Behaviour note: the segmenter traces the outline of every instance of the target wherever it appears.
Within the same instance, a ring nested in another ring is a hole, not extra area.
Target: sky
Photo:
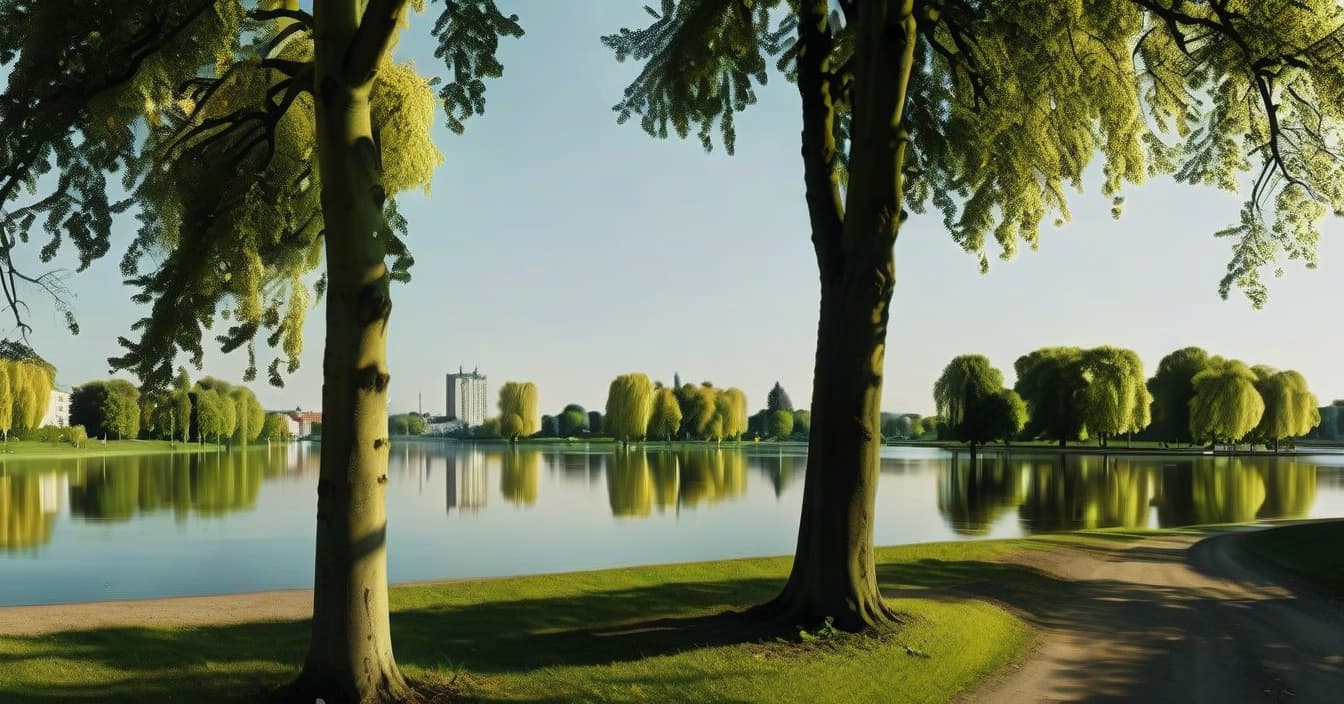
[[[800,408],[810,398],[819,290],[801,182],[799,99],[795,89],[776,74],[738,124],[737,154],[705,153],[697,140],[653,140],[633,122],[619,127],[611,109],[639,66],[618,63],[597,38],[621,27],[644,25],[642,3],[581,2],[501,2],[520,15],[527,36],[502,40],[503,78],[488,83],[486,115],[471,119],[464,136],[451,135],[440,118],[434,133],[445,158],[428,194],[402,194],[416,264],[410,284],[394,287],[389,349],[390,411],[444,412],[446,372],[479,367],[493,388],[510,379],[537,383],[542,413],[555,413],[570,402],[601,410],[612,377],[636,370],[669,384],[673,378],[743,388],[755,409],[778,380]],[[1232,244],[1211,234],[1235,220],[1242,197],[1161,179],[1127,190],[1124,216],[1113,221],[1096,172],[1073,200],[1071,223],[1044,229],[1039,251],[1024,250],[1008,263],[993,257],[988,275],[950,239],[938,217],[913,216],[903,228],[896,246],[897,281],[889,331],[883,405],[887,411],[933,413],[932,385],[944,365],[957,354],[983,353],[1011,379],[1014,359],[1040,346],[1109,344],[1137,350],[1150,376],[1163,354],[1193,344],[1220,355],[1302,371],[1323,404],[1344,396],[1344,332],[1331,323],[1333,303],[1344,300],[1344,223],[1327,222],[1318,271],[1289,263],[1286,277],[1272,281],[1269,303],[1257,312],[1237,293],[1224,302],[1216,293]],[[115,225],[112,252],[69,282],[82,333],[71,337],[50,304],[33,296],[33,347],[55,365],[64,387],[108,376],[107,357],[121,353],[116,341],[143,312],[122,282],[117,265],[136,224],[125,216]],[[309,314],[300,369],[278,390],[259,379],[252,385],[267,408],[320,408],[323,324],[320,308]],[[442,72],[429,32],[434,16],[415,16],[396,52],[426,73]],[[240,380],[246,355],[209,352],[201,374]],[[68,252],[54,264],[74,268]]]

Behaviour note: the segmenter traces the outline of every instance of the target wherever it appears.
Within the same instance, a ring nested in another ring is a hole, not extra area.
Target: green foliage
[[[1259,276],[1282,256],[1314,266],[1320,222],[1328,212],[1344,213],[1344,159],[1336,148],[1344,136],[1344,64],[1337,51],[1344,8],[1332,0],[1232,0],[1228,2],[1169,3],[1162,0],[1106,0],[1064,3],[1033,0],[1009,3],[940,3],[936,9],[916,5],[912,77],[899,98],[902,134],[908,136],[902,197],[910,210],[938,209],[952,238],[987,268],[986,242],[993,237],[1006,260],[1022,245],[1037,247],[1043,222],[1070,220],[1066,188],[1080,189],[1094,155],[1103,157],[1101,190],[1120,215],[1123,188],[1159,173],[1236,192],[1248,179],[1253,184],[1237,223],[1216,234],[1234,241],[1232,257],[1219,289],[1224,296],[1236,285],[1259,307],[1267,294]],[[869,14],[848,8],[843,14],[807,4],[769,0],[749,4],[666,0],[647,27],[602,37],[619,61],[632,57],[643,66],[615,108],[621,124],[636,114],[648,134],[687,136],[693,127],[707,150],[716,129],[730,154],[736,141],[734,115],[756,102],[755,85],[765,83],[770,59],[789,79],[809,81],[801,90],[828,95],[824,110],[813,118],[835,143],[835,182],[845,184],[850,121],[888,118],[853,112],[863,89],[856,67],[871,65],[874,56],[857,56],[866,28],[859,24]],[[821,71],[800,75],[798,57],[803,36],[817,43]],[[898,66],[876,74],[888,82]],[[798,20],[803,9],[821,19]]]
[[[500,417],[491,417],[485,419],[479,429],[475,436],[485,438],[500,438],[502,430]]]
[[[266,414],[259,401],[251,390],[242,386],[232,387],[229,393],[229,398],[235,410],[236,425],[232,433],[232,443],[246,444],[259,439],[262,432]]]
[[[673,389],[666,387],[660,387],[655,392],[647,432],[648,436],[669,439],[678,432],[682,422],[681,409]]]
[[[770,411],[776,411],[783,410],[793,412],[794,407],[788,395],[778,381],[768,393],[766,409]]]
[[[811,418],[811,411],[804,409],[794,410],[794,433],[806,436],[810,434]]]
[[[543,415],[541,419],[541,426],[540,435],[543,437],[559,437],[559,425],[556,417],[549,415]]]
[[[786,439],[790,437],[794,430],[794,414],[791,410],[779,409],[771,412],[769,422],[769,431],[770,436],[779,439]]]
[[[647,376],[641,373],[630,373],[616,377],[609,386],[604,423],[605,433],[619,441],[626,442],[641,439],[647,435],[654,404],[654,391],[652,383]]]
[[[1201,442],[1214,441],[1236,442],[1242,439],[1258,425],[1265,409],[1265,404],[1256,388],[1256,375],[1243,362],[1215,357],[1210,360],[1209,366],[1193,378],[1195,393],[1190,406],[1190,430],[1192,437]]]
[[[570,437],[582,434],[589,429],[589,415],[582,406],[575,404],[568,404],[557,418],[557,432],[562,437]]]
[[[74,447],[83,447],[87,445],[88,437],[85,427],[81,425],[74,425],[69,428],[69,440]]]
[[[1147,383],[1147,387],[1153,398],[1152,408],[1153,430],[1156,437],[1168,441],[1189,443],[1193,441],[1190,431],[1190,404],[1195,395],[1193,378],[1208,367],[1210,358],[1207,352],[1197,347],[1186,347],[1166,355],[1159,363],[1156,373]]]
[[[1286,439],[1304,436],[1321,423],[1322,418],[1317,406],[1317,398],[1309,390],[1305,378],[1298,372],[1289,370],[1269,373],[1263,376],[1257,374],[1255,385],[1264,403],[1264,411],[1259,423],[1253,431],[1254,436],[1264,441],[1276,442]]]
[[[974,447],[978,443],[1009,439],[1022,430],[1027,416],[1026,405],[1015,391],[1003,388],[1003,376],[983,355],[962,355],[951,360],[935,383],[934,396],[939,413],[946,418],[952,439],[970,443]]]
[[[283,442],[289,441],[293,439],[289,425],[284,415],[277,413],[266,414],[261,434],[261,439],[270,441]]]
[[[416,413],[390,415],[388,419],[389,434],[396,436],[415,436],[422,435],[426,432],[427,426],[424,417]]]
[[[139,402],[140,392],[132,383],[121,379],[89,382],[72,390],[70,411],[72,424],[92,428],[100,437],[117,439],[134,438],[139,434],[141,418]]]
[[[744,392],[735,387],[730,387],[720,392],[716,401],[716,414],[721,415],[721,438],[738,439],[747,431],[747,415],[748,403]]]
[[[1081,375],[1085,383],[1079,398],[1084,424],[1090,434],[1103,438],[1141,431],[1149,424],[1151,396],[1147,390],[1141,359],[1132,350],[1103,346],[1083,351],[1080,361]]]
[[[516,440],[521,437],[526,437],[536,434],[539,429],[537,386],[531,382],[507,382],[500,387],[498,407],[500,411],[501,434],[508,440]]]
[[[1073,347],[1051,347],[1040,349],[1017,359],[1014,365],[1017,378],[1014,388],[1028,405],[1029,419],[1023,435],[1027,438],[1072,441],[1081,439],[1085,434],[1085,415],[1081,403],[1087,383],[1082,367],[1083,351]]]
[[[10,367],[13,363],[8,360],[0,359],[0,433],[4,433],[6,440],[13,425],[15,400],[12,390]]]
[[[588,429],[591,434],[596,435],[603,435],[606,431],[605,422],[605,418],[602,412],[594,410],[588,413]]]

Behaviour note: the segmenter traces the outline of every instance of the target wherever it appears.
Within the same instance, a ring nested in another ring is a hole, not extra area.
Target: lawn
[[[1240,538],[1240,545],[1253,556],[1340,596],[1344,596],[1344,552],[1339,547],[1344,544],[1344,521],[1327,521],[1277,527],[1246,534]]]
[[[198,445],[194,443],[172,443],[160,440],[109,440],[105,442],[90,438],[85,446],[77,448],[66,442],[44,442],[32,440],[10,440],[0,454],[0,458],[21,460],[29,458],[59,459],[64,458],[154,454],[189,452],[218,451],[221,447],[214,444]]]
[[[1013,659],[1030,641],[1029,627],[1007,611],[946,589],[960,583],[1005,579],[1013,568],[990,560],[1043,541],[991,541],[884,548],[878,551],[879,579],[906,620],[899,630],[886,636],[841,636],[803,643],[796,629],[768,631],[733,612],[775,594],[790,567],[788,558],[765,558],[399,587],[391,590],[392,622],[397,659],[409,676],[441,685],[451,682],[469,702],[943,702]],[[139,627],[66,632],[30,638],[0,637],[0,702],[243,702],[295,675],[309,635],[306,621],[292,621],[197,627]]]

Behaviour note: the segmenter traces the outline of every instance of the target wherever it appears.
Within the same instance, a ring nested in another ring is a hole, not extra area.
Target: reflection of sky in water
[[[390,573],[393,581],[530,573],[787,553],[793,550],[806,462],[801,450],[760,446],[668,452],[657,448],[613,454],[609,447],[560,446],[512,451],[497,445],[476,448],[410,443],[393,446],[388,482]],[[311,582],[317,456],[305,447],[227,455],[108,458],[18,470],[13,460],[0,474],[0,605],[247,591],[308,586]],[[877,544],[1023,535],[1034,530],[1064,530],[1085,527],[1173,525],[1263,517],[1344,515],[1344,456],[1259,459],[1067,456],[1047,454],[982,455],[974,468],[967,457],[929,449],[885,448],[875,527]]]

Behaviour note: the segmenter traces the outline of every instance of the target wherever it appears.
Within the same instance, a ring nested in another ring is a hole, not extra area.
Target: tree
[[[589,417],[586,411],[582,406],[575,404],[568,404],[557,418],[559,436],[569,437],[581,434],[589,428]]]
[[[1018,358],[1014,364],[1017,379],[1014,388],[1028,406],[1029,415],[1024,434],[1026,438],[1055,440],[1063,448],[1068,442],[1082,439],[1085,434],[1085,417],[1081,404],[1087,381],[1083,372],[1082,349],[1074,347],[1046,347]],[[936,432],[936,428],[928,428],[929,432]]]
[[[412,695],[392,656],[386,611],[383,534],[387,368],[384,344],[390,310],[389,282],[406,278],[410,261],[394,199],[403,190],[425,187],[442,157],[430,139],[436,101],[431,82],[390,55],[419,0],[320,0],[301,10],[299,0],[178,0],[157,3],[7,4],[0,11],[0,52],[7,74],[0,110],[0,225],[21,243],[38,227],[52,235],[40,257],[47,261],[64,242],[76,249],[81,270],[108,251],[112,221],[129,206],[109,196],[109,174],[133,196],[140,225],[121,265],[149,312],[112,366],[132,371],[151,388],[166,384],[179,351],[200,364],[204,332],[222,312],[231,322],[218,338],[225,352],[264,341],[282,351],[268,368],[273,383],[281,383],[281,361],[293,372],[301,349],[303,321],[315,280],[326,307],[323,412],[331,431],[322,446],[324,491],[318,498],[313,630],[308,657],[289,697],[308,701],[401,701]],[[432,30],[449,75],[439,91],[452,130],[484,109],[484,81],[503,72],[495,53],[501,36],[520,36],[516,17],[501,15],[492,0],[447,3]],[[12,281],[59,293],[51,278],[16,271],[8,247],[1,257]],[[7,285],[4,296],[18,327],[27,330],[18,293]],[[323,276],[304,276],[321,265]]]
[[[258,439],[262,432],[266,414],[254,392],[244,386],[236,386],[230,390],[229,397],[235,409],[236,424],[232,434],[232,442],[245,445]]]
[[[1238,442],[1258,425],[1265,409],[1265,404],[1255,386],[1256,376],[1243,362],[1214,357],[1207,368],[1193,378],[1195,393],[1190,406],[1190,430],[1192,437],[1201,442]]]
[[[206,438],[213,438],[217,442],[224,432],[226,407],[226,402],[215,389],[198,387],[193,393],[197,432],[199,438],[203,443]]]
[[[541,419],[541,429],[540,434],[544,437],[559,437],[559,427],[557,417],[549,415],[543,415]]]
[[[682,419],[680,406],[672,388],[662,387],[655,390],[647,432],[651,437],[660,437],[670,441],[680,428]]]
[[[723,400],[720,404],[716,399],[716,412],[722,416],[721,437],[735,440],[740,439],[747,429],[747,413],[748,403],[744,392],[735,387],[730,387],[718,393],[718,398]]]
[[[794,410],[794,432],[806,436],[810,433],[811,421],[811,415],[810,411],[804,409]]]
[[[14,400],[10,378],[11,374],[10,369],[12,362],[0,359],[0,433],[3,433],[3,439],[6,445],[8,440],[10,430],[13,426],[14,415]]]
[[[1080,404],[1084,424],[1090,434],[1097,437],[1103,447],[1111,436],[1141,431],[1149,424],[1151,396],[1147,390],[1141,359],[1132,350],[1103,346],[1084,351],[1081,356],[1080,366],[1085,385],[1081,391]]]
[[[1197,347],[1187,347],[1174,351],[1162,358],[1154,375],[1147,383],[1147,387],[1153,398],[1152,409],[1153,431],[1157,438],[1170,442],[1191,443],[1190,404],[1195,394],[1193,378],[1209,366],[1210,357],[1206,351]]]
[[[1120,208],[1122,187],[1158,172],[1234,190],[1257,158],[1252,188],[1238,223],[1223,232],[1239,241],[1219,291],[1239,285],[1258,306],[1265,296],[1258,274],[1281,252],[1314,264],[1319,222],[1329,210],[1344,211],[1344,187],[1335,150],[1344,116],[1333,97],[1341,60],[1328,52],[1344,11],[1332,0],[1184,3],[1155,0],[1110,0],[1063,4],[874,0],[863,2],[761,0],[753,5],[666,0],[648,27],[603,37],[619,61],[631,57],[644,65],[615,107],[620,123],[635,116],[650,135],[687,137],[694,127],[704,148],[712,148],[716,128],[730,154],[737,140],[735,114],[753,104],[773,58],[801,97],[803,182],[821,287],[809,455],[795,564],[783,593],[762,612],[794,624],[833,617],[837,628],[860,629],[887,624],[895,618],[878,594],[871,551],[886,331],[895,271],[893,246],[908,212],[937,207],[953,239],[988,267],[985,245],[991,236],[1010,257],[1022,242],[1036,246],[1042,221],[1068,219],[1065,185],[1077,185],[1098,151],[1104,158],[1102,191]]]
[[[1003,388],[1003,374],[991,365],[988,359],[980,355],[963,355],[952,359],[934,385],[934,396],[939,414],[946,418],[953,439],[969,443],[973,458],[978,444],[1012,438],[1023,429],[1027,416],[1026,405],[1015,391]]]
[[[273,441],[278,442],[287,442],[293,439],[289,425],[284,415],[277,413],[271,413],[266,415],[261,436],[269,442]]]
[[[639,373],[630,373],[618,376],[610,383],[604,418],[604,426],[607,434],[623,444],[641,439],[647,435],[654,402],[654,391],[652,383],[646,375]]]
[[[538,398],[536,385],[531,382],[507,382],[500,387],[498,406],[500,413],[500,430],[503,437],[511,442],[516,442],[519,438],[533,435],[539,431],[538,414]]]
[[[791,436],[794,428],[794,416],[792,411],[780,409],[771,412],[770,417],[770,435],[777,439],[786,439]]]
[[[1254,436],[1272,446],[1277,452],[1280,440],[1304,436],[1321,423],[1321,415],[1319,411],[1317,398],[1309,390],[1305,378],[1298,372],[1289,370],[1273,372],[1263,375],[1257,374],[1255,386],[1264,404],[1264,410],[1260,420],[1253,432]]]
[[[717,392],[712,385],[703,384],[699,386],[687,384],[679,388],[677,394],[683,415],[683,435],[703,439],[709,437],[711,423],[715,417]]]
[[[388,430],[390,435],[395,436],[404,436],[409,434],[408,414],[396,414],[388,416]]]
[[[794,407],[787,393],[777,381],[768,394],[767,399],[767,410],[774,411],[784,410],[787,411],[793,411]]]
[[[596,410],[588,412],[588,430],[592,435],[599,436],[605,433],[605,418],[601,412]]]

